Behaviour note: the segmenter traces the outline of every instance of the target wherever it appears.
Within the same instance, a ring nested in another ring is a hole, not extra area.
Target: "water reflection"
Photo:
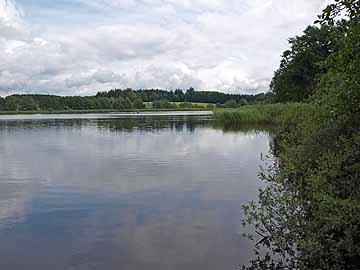
[[[152,117],[101,119],[54,119],[18,121],[0,121],[0,269],[191,269],[233,269],[242,262],[247,262],[251,252],[251,244],[240,237],[240,205],[257,197],[257,189],[261,184],[257,179],[260,152],[268,151],[269,138],[267,132],[226,132],[211,127],[206,116],[169,116],[165,117]]]
[[[162,129],[175,129],[181,132],[184,128],[193,133],[195,126],[203,126],[208,125],[209,116],[207,115],[200,116],[182,115],[166,115],[161,117],[147,116],[120,117],[91,119],[82,118],[68,119],[49,119],[45,118],[39,119],[8,119],[0,121],[0,132],[10,132],[14,130],[39,129],[46,127],[57,128],[64,128],[68,127],[80,129],[84,127],[94,126],[99,130],[112,132],[123,131],[141,130],[148,131],[158,131]]]

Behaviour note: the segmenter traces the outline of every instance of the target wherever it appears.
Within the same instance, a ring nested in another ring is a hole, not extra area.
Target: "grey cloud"
[[[99,71],[95,73],[94,72],[93,77],[97,82],[102,83],[114,82],[118,82],[123,80],[123,76],[120,75],[110,71]]]
[[[282,51],[287,48],[287,39],[291,36],[298,34],[311,23],[324,5],[323,0],[276,0],[257,1],[249,0],[195,0],[191,1],[159,0],[99,0],[93,1],[73,0],[102,11],[89,17],[89,23],[82,22],[76,25],[57,25],[50,21],[39,31],[29,21],[25,21],[14,1],[8,0],[0,0],[0,95],[24,91],[66,94],[92,94],[98,91],[116,87],[150,88],[154,87],[172,89],[192,86],[198,89],[253,93],[267,90],[274,70],[278,65]]]
[[[71,88],[78,87],[88,86],[95,83],[103,84],[110,83],[121,83],[125,80],[124,76],[120,75],[108,70],[103,70],[99,71],[96,71],[92,73],[86,74],[73,74],[64,80],[67,87]]]
[[[198,88],[202,87],[201,86],[201,80],[198,79],[195,72],[189,69],[183,64],[171,65],[164,63],[163,66],[159,66],[156,64],[150,65],[145,68],[138,70],[132,78],[133,84],[140,88],[159,88],[172,89],[181,88],[185,89],[191,86]]]

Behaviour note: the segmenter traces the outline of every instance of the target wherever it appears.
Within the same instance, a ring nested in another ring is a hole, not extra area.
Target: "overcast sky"
[[[0,0],[0,95],[4,96],[16,92],[49,93],[53,94],[86,95],[113,88],[159,88],[170,89],[194,87],[198,90],[214,90],[237,93],[256,93],[266,91],[274,71],[278,67],[282,51],[288,47],[287,39],[302,32],[307,25],[311,24],[326,4],[327,0],[31,0]]]

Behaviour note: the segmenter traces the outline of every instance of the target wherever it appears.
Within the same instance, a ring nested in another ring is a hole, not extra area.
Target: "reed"
[[[303,103],[288,103],[286,104],[276,104],[256,105],[252,105],[244,106],[240,108],[236,109],[232,109],[216,110],[214,114],[214,120],[220,122],[227,124],[280,124],[287,119],[288,119],[299,113],[305,112],[309,109],[310,105]]]

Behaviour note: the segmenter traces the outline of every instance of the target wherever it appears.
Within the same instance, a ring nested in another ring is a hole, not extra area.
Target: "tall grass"
[[[232,109],[216,110],[214,114],[214,119],[220,123],[229,124],[281,124],[285,120],[299,113],[306,112],[310,108],[310,104],[300,103],[290,103],[286,104],[276,104],[256,105],[252,105],[244,106],[240,108],[236,109]]]

